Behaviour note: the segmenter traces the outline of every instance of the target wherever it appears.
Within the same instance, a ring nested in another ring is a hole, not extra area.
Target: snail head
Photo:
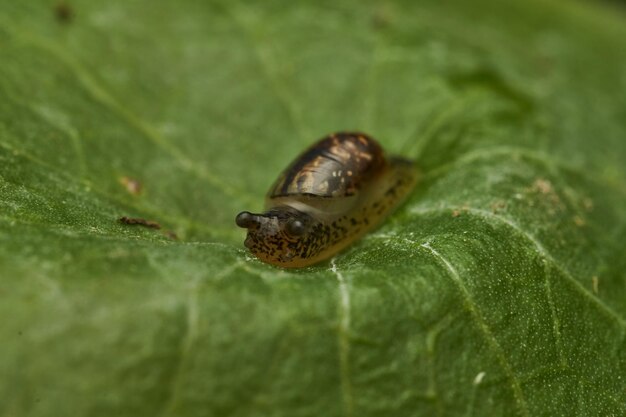
[[[262,259],[271,259],[275,263],[282,264],[289,263],[302,249],[314,222],[309,215],[288,207],[278,207],[261,214],[257,214],[244,211],[237,215],[235,221],[238,227],[247,229],[248,233],[244,245],[256,256]]]

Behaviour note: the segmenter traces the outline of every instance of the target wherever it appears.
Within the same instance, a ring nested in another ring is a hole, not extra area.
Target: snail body
[[[372,138],[362,133],[341,132],[329,135],[307,149],[282,173],[267,194],[264,214],[254,214],[246,211],[239,213],[236,219],[237,225],[249,230],[244,245],[257,257],[263,261],[281,267],[302,267],[314,264],[329,258],[348,246],[376,226],[396,207],[403,201],[416,183],[417,171],[413,162],[399,157],[386,157],[380,145]]]

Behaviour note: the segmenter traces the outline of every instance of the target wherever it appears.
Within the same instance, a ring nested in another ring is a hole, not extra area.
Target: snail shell
[[[330,135],[308,148],[281,174],[268,193],[266,199],[266,213],[254,214],[246,211],[239,213],[236,219],[237,226],[249,229],[244,245],[257,257],[265,262],[282,267],[303,267],[325,260],[342,250],[381,222],[410,192],[417,180],[417,171],[413,162],[399,157],[387,158],[379,144],[372,138],[362,133],[341,132]]]

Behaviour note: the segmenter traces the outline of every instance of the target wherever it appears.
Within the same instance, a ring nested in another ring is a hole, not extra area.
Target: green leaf
[[[626,215],[626,26],[623,12],[583,2],[495,1],[394,1],[204,2],[1,0],[0,9],[0,416],[617,416],[625,413]],[[280,171],[307,145],[331,131],[359,129],[374,135],[389,151],[417,158],[425,175],[407,203],[374,232],[329,263],[287,272],[259,262],[243,251],[243,232],[233,225],[237,211],[262,209],[264,193]],[[161,223],[162,230],[120,224],[120,216],[140,217]]]

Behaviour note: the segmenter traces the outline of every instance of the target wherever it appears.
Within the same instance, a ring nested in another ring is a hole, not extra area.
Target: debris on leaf
[[[475,385],[479,385],[482,381],[483,379],[486,374],[487,373],[483,371],[483,372],[478,373],[474,379],[473,384]]]
[[[149,228],[158,229],[156,230],[161,229],[161,225],[157,222],[141,218],[132,218],[124,216],[119,219],[120,223],[128,225],[137,225],[144,226]]]

